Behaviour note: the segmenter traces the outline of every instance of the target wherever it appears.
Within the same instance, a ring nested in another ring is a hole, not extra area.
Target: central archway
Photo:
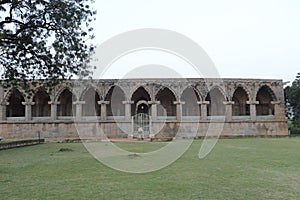
[[[133,133],[137,134],[137,137],[143,138],[150,134],[151,130],[151,119],[149,113],[150,107],[148,102],[152,100],[149,94],[145,89],[145,88],[141,86],[132,94],[131,100],[133,103],[131,107],[132,122],[133,132]]]
[[[140,87],[132,94],[131,101],[133,101],[133,103],[131,109],[131,115],[133,116],[140,113],[149,114],[150,108],[148,101],[151,101],[150,95],[149,94],[145,89],[144,87]]]

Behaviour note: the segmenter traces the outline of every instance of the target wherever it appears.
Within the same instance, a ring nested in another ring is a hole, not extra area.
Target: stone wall
[[[4,139],[38,138],[40,132],[40,137],[51,140],[52,139],[72,138],[95,139],[105,139],[105,137],[112,138],[128,138],[128,133],[123,130],[126,125],[130,130],[131,124],[130,122],[115,123],[107,122],[103,123],[91,122],[77,122],[76,124],[72,122],[60,122],[46,123],[38,122],[34,123],[24,122],[20,122],[16,123],[0,123],[1,135]],[[183,138],[192,138],[200,136],[207,136],[205,135],[215,136],[219,133],[213,131],[214,126],[222,127],[221,136],[265,136],[288,135],[288,129],[286,121],[268,121],[246,122],[242,121],[222,122],[183,122],[179,123],[174,121],[175,122],[153,122],[152,125],[153,132],[160,130],[157,135],[160,137],[167,137],[171,136]],[[211,126],[211,132],[207,132],[209,126]],[[180,126],[180,132],[177,132],[179,128]]]
[[[281,80],[259,79],[198,79],[151,79],[143,80],[135,79],[117,80],[113,79],[107,80],[73,80],[64,82],[50,90],[39,92],[39,86],[32,87],[37,93],[28,97],[20,87],[17,91],[5,86],[5,82],[0,83],[0,136],[8,139],[35,138],[40,134],[42,138],[77,138],[79,129],[80,137],[102,139],[106,137],[127,137],[132,131],[132,116],[139,112],[144,112],[151,116],[151,133],[165,135],[174,135],[180,129],[180,137],[204,136],[209,128],[209,134],[214,134],[214,127],[217,133],[217,127],[222,127],[221,135],[226,136],[249,135],[288,135],[288,130],[284,110],[283,84]],[[117,87],[119,91],[118,95],[113,96],[112,92]],[[189,90],[193,92],[194,96],[187,96]],[[87,94],[93,94],[94,90],[94,97]],[[118,100],[116,104],[111,103]],[[97,110],[93,115],[93,110]]]

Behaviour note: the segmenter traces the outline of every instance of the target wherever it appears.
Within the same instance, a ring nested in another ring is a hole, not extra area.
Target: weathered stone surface
[[[19,92],[24,96],[22,101],[14,97],[14,92],[9,89],[5,89],[0,83],[0,136],[8,139],[27,138],[37,138],[40,133],[41,138],[55,139],[79,137],[78,132],[80,132],[80,137],[102,139],[106,137],[126,137],[133,132],[131,117],[138,112],[144,112],[151,116],[151,132],[155,134],[176,136],[179,130],[179,137],[186,137],[205,136],[208,129],[213,131],[222,126],[221,136],[260,135],[288,135],[288,130],[284,110],[283,84],[281,80],[257,79],[195,79],[134,79],[118,80],[114,79],[106,80],[84,80],[78,81],[72,80],[61,83],[52,90],[46,90],[49,98],[39,99],[34,96],[27,98],[20,87]],[[97,106],[98,112],[91,116],[83,116],[83,110],[88,106],[84,106],[89,99],[95,99],[95,105],[88,105],[93,107]],[[197,98],[188,102],[195,102],[195,106],[183,101],[182,96],[187,88],[192,88]],[[194,106],[188,110],[199,109],[199,116],[183,116],[184,110],[189,106]],[[98,96],[98,100],[92,96],[87,96],[87,91],[91,87]],[[121,93],[116,96],[112,94],[116,87],[120,88]],[[148,107],[144,111],[137,108],[143,101],[144,106],[139,108]],[[140,87],[140,96],[133,95]],[[61,96],[67,89],[69,96]],[[42,110],[51,107],[49,113]],[[210,94],[214,90],[217,94]],[[111,103],[117,99],[117,103]],[[49,115],[43,116],[43,112]],[[20,112],[20,108],[25,110]],[[225,113],[219,111],[223,109]],[[34,89],[38,91],[39,87]]]

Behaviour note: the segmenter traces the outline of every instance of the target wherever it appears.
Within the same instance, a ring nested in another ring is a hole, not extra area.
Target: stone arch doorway
[[[272,101],[276,101],[276,97],[274,93],[271,88],[265,85],[258,90],[256,97],[256,101],[257,101],[260,103],[256,105],[256,111],[258,116],[270,115],[274,115],[274,106],[272,103]]]
[[[34,104],[35,103],[32,107],[32,117],[50,117],[51,113],[51,107],[49,103],[47,102],[51,101],[49,94],[46,91],[40,90],[34,95],[33,100]]]
[[[133,103],[131,107],[131,115],[133,116],[140,113],[149,114],[150,109],[150,105],[149,105],[148,101],[152,101],[151,100],[149,93],[143,88],[145,87],[139,87],[132,95],[131,101],[133,101]]]
[[[75,98],[74,94],[68,89],[64,89],[59,96],[58,101],[59,103],[57,107],[57,115],[60,117],[71,117],[76,115],[76,110],[74,106],[73,101]]]
[[[163,89],[159,90],[159,91],[156,95],[156,100],[159,101],[160,101],[160,105],[158,106],[157,113],[158,117],[163,117],[172,118],[176,117],[177,112],[176,110],[176,106],[174,103],[176,100],[176,98],[174,94],[169,88],[165,87]]]
[[[182,92],[181,97],[181,101],[185,102],[184,103],[182,106],[182,115],[183,117],[187,117],[188,115],[189,119],[191,116],[196,117],[200,117],[201,109],[200,105],[197,102],[201,101],[201,99],[199,95],[194,88],[190,87],[188,87]]]
[[[215,87],[214,88],[210,90],[205,99],[205,101],[209,101],[209,105],[207,107],[207,115],[210,116],[225,116],[225,106],[223,102],[227,100],[226,99],[220,89],[221,88]]]
[[[233,107],[232,108],[232,115],[235,116],[249,116],[250,114],[250,107],[248,103],[247,105],[247,101],[249,101],[249,98],[247,93],[243,87],[239,86],[235,89],[235,91],[233,95],[232,100],[234,103]]]
[[[125,107],[123,103],[124,100],[125,102],[125,94],[121,87],[120,87],[116,85],[111,87],[106,95],[105,100],[109,102],[110,103],[106,105],[106,113],[108,118],[113,117],[117,118],[122,117],[122,119],[125,115]]]
[[[83,104],[82,113],[83,116],[87,116],[91,117],[91,116],[95,117],[96,116],[100,116],[101,114],[101,108],[99,104],[98,105],[98,101],[100,101],[100,97],[96,90],[93,88],[91,87],[86,90],[82,97],[82,99],[85,103]]]
[[[15,89],[17,90],[13,90],[8,100],[8,104],[6,112],[6,117],[25,117],[25,105],[24,105],[21,103],[26,101],[25,100],[22,94],[19,90]]]
[[[149,94],[145,89],[145,88],[141,86],[132,94],[131,100],[132,102],[131,109],[133,134],[142,139],[150,134],[151,130],[151,118],[149,114],[150,108],[150,106],[148,102],[152,100]]]

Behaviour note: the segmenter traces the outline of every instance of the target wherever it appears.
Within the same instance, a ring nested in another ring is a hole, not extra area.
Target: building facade
[[[15,89],[4,87],[5,82],[0,85],[0,136],[8,139],[25,138],[35,138],[39,135],[43,138],[78,138],[78,129],[83,128],[84,132],[83,138],[94,138],[99,136],[99,126],[101,130],[100,136],[104,134],[108,137],[115,138],[136,136],[140,131],[146,136],[175,136],[180,127],[180,137],[186,137],[205,136],[210,125],[222,125],[221,136],[262,135],[288,135],[287,121],[285,117],[285,107],[282,80],[258,79],[208,79],[192,78],[190,79],[129,79],[75,80],[65,81],[51,89],[41,90],[38,86],[32,87],[36,93],[28,96],[21,88]],[[214,134],[212,130],[209,134]]]

